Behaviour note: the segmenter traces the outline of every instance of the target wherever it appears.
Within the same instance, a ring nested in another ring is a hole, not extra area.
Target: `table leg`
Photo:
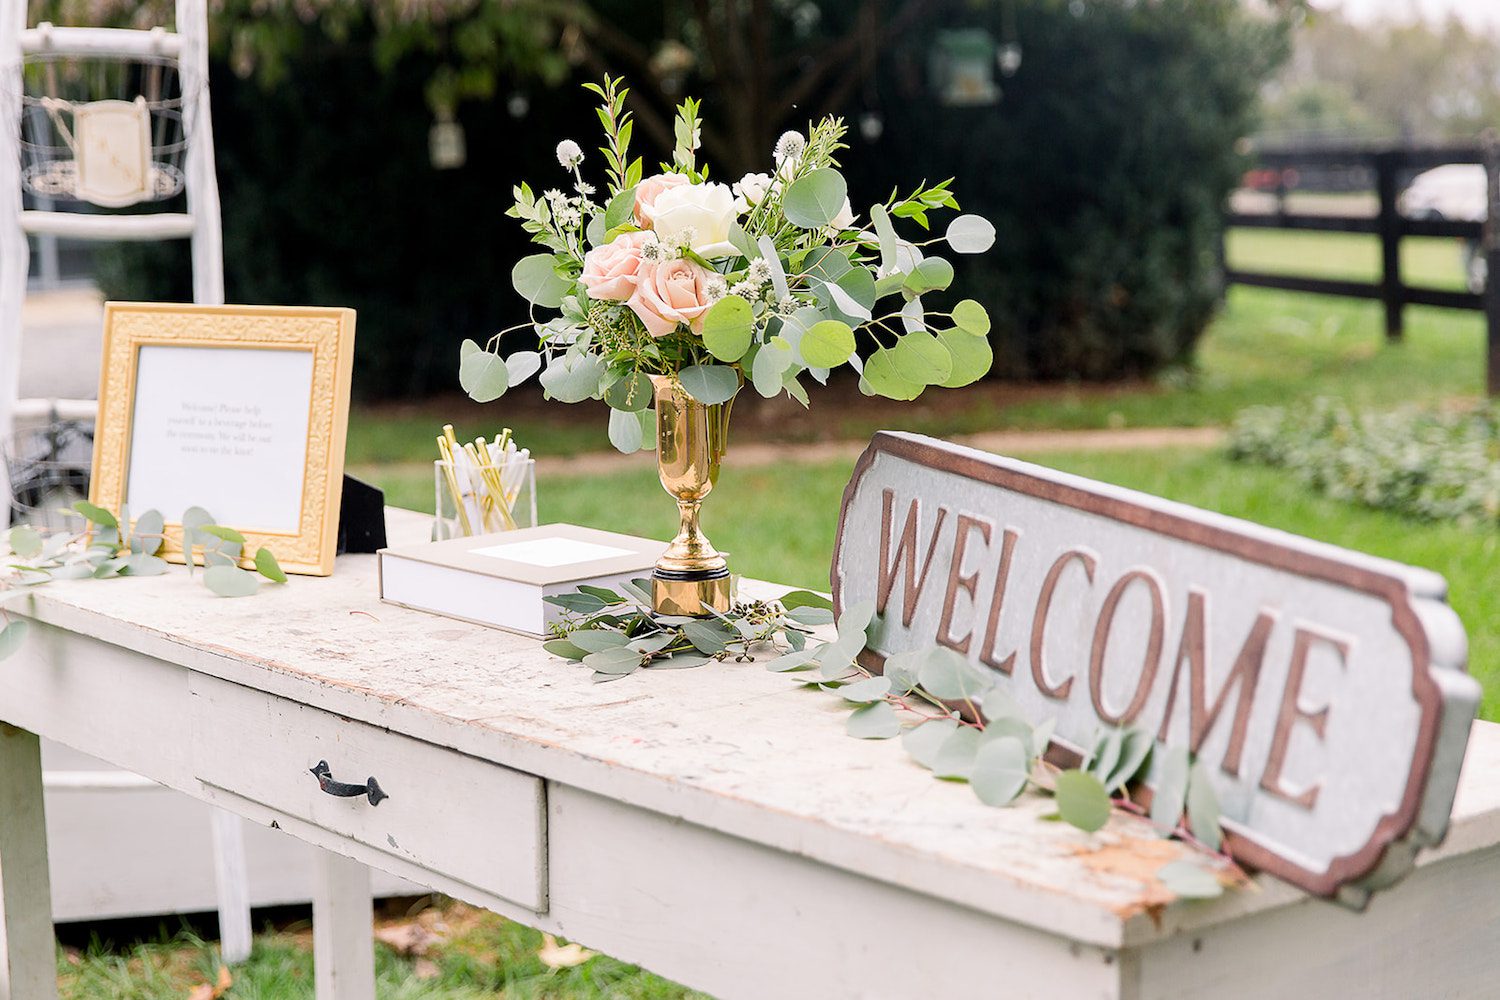
[[[248,880],[242,818],[221,809],[212,812],[211,825],[218,899],[219,925],[222,960],[231,965],[244,962],[250,957],[252,945]]]
[[[56,946],[52,918],[39,742],[35,734],[0,723],[0,824],[0,1000],[53,1000],[56,996]]]
[[[318,849],[317,854],[313,906],[316,1000],[374,1000],[373,915],[369,870],[366,866],[337,854]]]

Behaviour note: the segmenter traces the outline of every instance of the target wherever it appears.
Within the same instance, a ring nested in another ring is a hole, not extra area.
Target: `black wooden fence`
[[[1476,310],[1485,313],[1488,327],[1487,385],[1490,395],[1500,395],[1500,143],[1489,137],[1484,143],[1447,146],[1327,146],[1297,149],[1262,149],[1256,154],[1262,172],[1283,180],[1276,187],[1276,209],[1266,213],[1228,212],[1227,226],[1371,234],[1380,238],[1382,267],[1380,281],[1366,282],[1225,269],[1229,283],[1378,300],[1384,305],[1387,338],[1398,341],[1402,336],[1404,307],[1414,305]],[[1403,217],[1398,208],[1398,196],[1415,173],[1450,163],[1486,165],[1488,178],[1488,210],[1485,222]],[[1482,293],[1405,285],[1400,275],[1400,241],[1407,236],[1448,237],[1477,240],[1487,264],[1487,279]],[[1286,212],[1286,180],[1292,172],[1334,174],[1343,171],[1367,171],[1373,176],[1378,209],[1373,216]]]

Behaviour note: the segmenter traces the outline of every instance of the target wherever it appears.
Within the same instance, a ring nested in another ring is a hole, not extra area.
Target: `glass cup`
[[[435,541],[536,526],[535,459],[515,459],[496,469],[504,497],[502,503],[493,487],[496,478],[482,472],[475,472],[469,463],[434,462],[435,517],[433,535]]]

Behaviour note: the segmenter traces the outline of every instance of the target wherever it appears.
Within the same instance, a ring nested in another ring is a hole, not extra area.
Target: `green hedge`
[[[1142,375],[1188,360],[1219,299],[1221,207],[1241,168],[1234,142],[1249,130],[1257,86],[1281,54],[1285,40],[1276,24],[1246,16],[1237,0],[1016,0],[1016,24],[1025,57],[999,104],[980,108],[941,107],[927,90],[926,68],[936,30],[980,26],[1003,38],[1002,5],[949,0],[885,51],[874,88],[860,93],[846,114],[878,109],[886,125],[877,143],[855,141],[845,160],[856,206],[884,198],[892,186],[955,175],[965,209],[989,216],[1000,230],[996,249],[979,261],[959,261],[954,297],[975,297],[991,308],[997,376],[1105,379]],[[495,101],[460,105],[470,153],[465,168],[438,173],[428,163],[427,136],[432,120],[422,93],[435,65],[429,56],[409,54],[388,71],[377,69],[367,36],[336,43],[311,27],[278,82],[267,87],[213,66],[214,110],[223,203],[227,292],[234,301],[350,305],[358,309],[357,387],[364,396],[412,396],[456,388],[456,344],[525,318],[524,305],[508,284],[510,264],[527,251],[519,225],[503,216],[512,184],[525,177],[545,185],[557,172],[552,148],[559,137],[583,137],[594,119],[574,82],[529,92],[531,111],[518,119],[504,109],[511,86],[502,83]],[[166,299],[187,295],[186,257],[181,248],[128,247],[112,252],[104,281],[109,295]],[[704,94],[706,112],[735,95],[715,93],[712,79],[688,78],[683,89]]]
[[[1336,399],[1321,399],[1305,408],[1256,407],[1241,413],[1233,427],[1228,451],[1234,459],[1286,468],[1311,489],[1331,497],[1396,512],[1421,520],[1500,525],[1500,404],[1463,411],[1404,410],[1386,413],[1356,413]]]

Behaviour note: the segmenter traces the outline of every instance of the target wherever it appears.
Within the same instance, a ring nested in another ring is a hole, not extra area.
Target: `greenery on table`
[[[44,535],[29,525],[18,525],[5,532],[6,559],[0,574],[0,660],[14,653],[23,643],[30,625],[25,618],[11,618],[2,606],[37,587],[56,580],[157,576],[166,572],[169,564],[158,555],[165,538],[165,519],[159,511],[149,510],[133,520],[125,507],[118,515],[86,501],[77,501],[72,509],[88,526],[83,532],[59,531]],[[184,561],[190,576],[201,561],[204,586],[220,597],[242,597],[256,594],[262,578],[277,584],[288,580],[270,549],[260,546],[253,557],[254,573],[241,568],[246,540],[238,530],[218,524],[205,509],[191,506],[181,517]]]
[[[835,623],[834,607],[825,597],[809,591],[791,591],[775,601],[738,602],[728,613],[701,618],[653,613],[649,579],[619,584],[619,591],[589,585],[545,599],[564,611],[544,645],[546,651],[592,670],[594,682],[611,682],[641,670],[689,668],[726,660],[749,661],[770,654],[766,670],[796,676],[800,682],[838,695],[851,711],[845,728],[850,737],[875,740],[899,737],[912,758],[940,779],[968,782],[983,804],[1009,806],[1027,789],[1054,796],[1057,818],[1090,834],[1104,827],[1113,808],[1144,815],[1130,797],[1154,762],[1154,793],[1149,818],[1161,834],[1185,839],[1213,857],[1212,867],[1184,860],[1165,866],[1158,877],[1181,898],[1209,898],[1222,892],[1219,871],[1235,883],[1243,878],[1221,849],[1218,804],[1204,767],[1180,747],[1154,751],[1154,736],[1142,729],[1102,728],[1077,767],[1062,771],[1045,762],[1055,720],[1032,726],[990,673],[941,646],[887,656],[882,673],[876,676],[858,660],[880,627],[872,602],[846,608],[838,619],[836,639],[812,642],[815,629]]]
[[[1393,511],[1414,518],[1500,528],[1500,407],[1495,404],[1456,410],[1403,409],[1392,412],[1358,412],[1336,399],[1319,399],[1309,406],[1252,408],[1235,420],[1228,451],[1233,459],[1285,468],[1309,489],[1342,500]]]

